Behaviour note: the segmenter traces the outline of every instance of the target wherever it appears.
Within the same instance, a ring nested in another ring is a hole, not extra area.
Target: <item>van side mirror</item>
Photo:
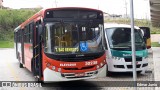
[[[139,27],[143,32],[143,37],[146,43],[147,49],[150,49],[151,47],[151,42],[150,29],[149,27]]]

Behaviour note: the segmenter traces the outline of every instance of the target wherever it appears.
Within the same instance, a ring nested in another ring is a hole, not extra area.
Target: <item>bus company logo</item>
[[[130,54],[123,54],[123,56],[133,56]]]
[[[80,55],[76,55],[76,57],[81,57],[85,55],[82,54],[78,54]]]
[[[2,82],[2,87],[12,87],[11,82]]]
[[[76,66],[76,63],[71,63],[69,64],[65,63],[61,63],[60,66]]]

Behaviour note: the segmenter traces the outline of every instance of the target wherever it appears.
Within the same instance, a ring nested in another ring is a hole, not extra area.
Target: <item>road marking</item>
[[[9,69],[9,71],[11,71],[12,76],[13,76],[15,81],[20,81],[19,77],[16,75],[15,71],[12,67],[10,63],[7,61],[7,63],[6,63]],[[24,87],[20,87],[20,90],[25,90]]]
[[[7,62],[7,65],[9,69],[9,72],[10,70],[12,75],[16,81],[19,81],[19,78],[15,76],[17,76],[14,70],[11,66],[10,63]]]

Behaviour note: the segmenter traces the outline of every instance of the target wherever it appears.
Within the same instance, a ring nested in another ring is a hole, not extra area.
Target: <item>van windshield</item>
[[[105,31],[107,36],[110,48],[118,50],[129,50],[130,52],[131,48],[131,28],[107,28]],[[140,33],[140,30],[136,29],[134,29],[135,31],[135,42],[136,50],[142,50],[146,48],[145,43]]]

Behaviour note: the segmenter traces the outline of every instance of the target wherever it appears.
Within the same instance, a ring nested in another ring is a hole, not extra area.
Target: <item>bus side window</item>
[[[30,23],[29,26],[29,42],[32,43],[33,41],[33,36],[32,35],[34,34],[32,34],[34,30],[34,26],[33,23]]]
[[[26,43],[29,43],[30,32],[29,31],[29,25],[27,25],[26,28]]]
[[[46,45],[44,45],[46,49],[48,47],[47,43],[48,45],[48,31],[46,25],[45,27],[45,31],[44,29],[45,33],[44,31],[45,38],[44,43]]]
[[[105,36],[105,32],[103,32],[104,36],[103,34],[103,42],[105,50],[108,50],[107,42]]]

